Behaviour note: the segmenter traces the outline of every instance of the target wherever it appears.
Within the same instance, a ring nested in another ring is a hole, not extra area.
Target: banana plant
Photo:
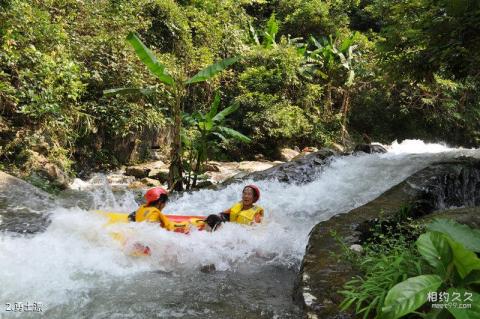
[[[333,107],[332,91],[335,90],[341,93],[342,97],[342,103],[340,107],[340,117],[342,129],[342,140],[344,140],[348,134],[346,127],[350,103],[351,88],[354,84],[355,74],[353,66],[358,53],[356,51],[357,45],[354,44],[357,33],[343,40],[338,47],[335,40],[330,36],[319,41],[313,36],[310,37],[310,42],[314,49],[305,51],[305,55],[304,62],[299,69],[299,73],[307,80],[312,82],[317,81],[324,82],[326,87],[326,111],[332,115]],[[334,79],[343,78],[342,73],[345,75],[346,80],[339,83],[334,83]]]
[[[185,123],[189,126],[193,128],[199,133],[196,139],[188,142],[191,154],[195,154],[195,167],[193,170],[193,180],[190,185],[190,173],[187,179],[187,187],[196,187],[197,178],[201,171],[201,167],[209,159],[209,152],[216,144],[212,143],[217,140],[226,141],[233,139],[247,143],[251,141],[250,138],[235,130],[224,125],[226,118],[238,109],[239,104],[235,103],[218,112],[220,104],[220,94],[217,92],[208,112],[206,113],[196,112],[191,115],[185,114],[183,118]],[[189,166],[193,167],[192,160]]]
[[[169,177],[168,181],[169,189],[179,190],[183,190],[182,146],[181,139],[182,115],[182,108],[186,95],[187,86],[197,83],[207,81],[233,64],[238,61],[238,57],[227,58],[211,65],[201,70],[192,77],[185,80],[186,76],[179,76],[176,78],[170,74],[164,65],[160,63],[153,53],[140,39],[137,33],[131,32],[127,37],[127,41],[131,44],[138,57],[148,69],[167,89],[174,98],[174,102],[170,106],[173,119],[173,138],[171,144],[171,162],[169,170]],[[104,95],[109,96],[119,94],[139,94],[151,93],[151,88],[147,89],[133,88],[117,88],[104,91]]]

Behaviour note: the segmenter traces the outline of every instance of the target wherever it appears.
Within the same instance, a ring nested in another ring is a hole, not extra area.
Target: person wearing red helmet
[[[162,209],[165,207],[168,200],[168,192],[161,187],[155,187],[150,189],[146,192],[144,196],[146,200],[146,204],[140,206],[136,211],[129,215],[129,221],[141,222],[145,221],[150,222],[158,222],[164,228],[168,230],[173,230],[174,226],[172,222],[162,213]]]
[[[250,225],[255,223],[259,223],[262,221],[264,213],[263,208],[254,204],[260,199],[260,191],[258,187],[254,185],[246,185],[242,192],[242,200],[231,207],[231,208],[219,213],[218,215],[209,215],[205,221],[209,225],[212,230],[214,230],[223,222],[227,221]]]

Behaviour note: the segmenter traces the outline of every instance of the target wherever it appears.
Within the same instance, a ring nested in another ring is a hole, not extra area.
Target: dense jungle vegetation
[[[87,168],[108,168],[132,160],[131,151],[143,152],[140,144],[168,149],[166,145],[155,145],[155,135],[162,135],[168,141],[173,121],[172,106],[178,101],[186,118],[201,120],[191,114],[207,114],[213,104],[219,110],[236,105],[222,125],[229,133],[239,132],[250,139],[249,143],[213,132],[210,138],[214,145],[207,157],[221,159],[250,159],[259,153],[273,157],[280,146],[328,146],[334,143],[349,145],[365,134],[380,142],[390,142],[395,139],[418,138],[467,146],[479,146],[480,93],[477,89],[480,79],[480,2],[471,0],[235,0],[84,0],[6,0],[0,2],[0,153],[2,169],[31,169],[37,152],[69,174],[75,174]],[[207,66],[230,57],[238,57],[238,61],[207,81],[185,86],[180,99],[148,71],[125,38],[134,31],[174,79],[186,80]],[[188,140],[207,137],[187,120],[184,124],[184,147],[188,150]],[[105,95],[104,91],[117,88],[133,88],[130,95]]]

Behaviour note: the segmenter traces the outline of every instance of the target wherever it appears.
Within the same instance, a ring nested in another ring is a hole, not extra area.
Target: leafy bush
[[[422,317],[428,315],[433,318],[443,318],[449,313],[456,318],[474,318],[480,311],[480,296],[477,292],[480,281],[480,260],[474,252],[480,252],[480,232],[450,220],[436,220],[427,225],[427,232],[419,236],[416,242],[416,250],[401,241],[395,241],[394,245],[378,254],[372,256],[370,247],[365,256],[361,258],[361,268],[366,274],[345,284],[346,289],[342,292],[346,298],[341,305],[344,310],[355,304],[355,312],[362,315],[366,318],[375,308],[375,318],[396,319],[413,312]],[[472,296],[471,308],[461,309],[453,306],[440,309],[430,309],[424,306],[430,296],[440,294],[448,296],[459,295],[468,295]],[[385,243],[391,243],[389,238]],[[397,271],[391,273],[392,268]],[[375,279],[379,284],[375,286]]]

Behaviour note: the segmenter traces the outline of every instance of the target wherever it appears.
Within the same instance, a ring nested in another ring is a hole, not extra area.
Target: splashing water
[[[259,205],[265,208],[265,223],[254,227],[248,227],[227,223],[218,231],[213,233],[194,231],[188,235],[168,232],[155,225],[141,223],[122,224],[105,228],[106,219],[98,214],[76,207],[65,208],[59,207],[51,210],[51,223],[45,232],[29,236],[15,236],[10,233],[0,233],[0,258],[1,278],[0,304],[21,301],[40,301],[47,305],[49,317],[108,317],[131,318],[135,317],[246,318],[266,317],[293,318],[298,317],[298,310],[291,304],[290,295],[293,279],[302,259],[310,229],[317,223],[366,203],[432,162],[463,155],[479,157],[478,150],[452,149],[440,144],[426,144],[421,141],[406,141],[392,144],[386,154],[360,154],[335,158],[318,176],[314,182],[303,185],[286,184],[275,181],[256,182],[262,192]],[[223,211],[239,200],[244,184],[233,184],[219,191],[205,190],[183,195],[168,203],[164,214],[206,215]],[[133,193],[126,190],[115,196],[105,181],[99,183],[88,193],[93,200],[92,209],[129,212],[138,207]],[[113,231],[124,232],[152,248],[152,257],[137,258],[126,255],[118,243],[108,234]],[[246,305],[234,308],[225,301],[231,298],[242,298]],[[215,265],[217,272],[203,275],[199,270],[203,265]],[[76,182],[85,188],[89,185]]]

